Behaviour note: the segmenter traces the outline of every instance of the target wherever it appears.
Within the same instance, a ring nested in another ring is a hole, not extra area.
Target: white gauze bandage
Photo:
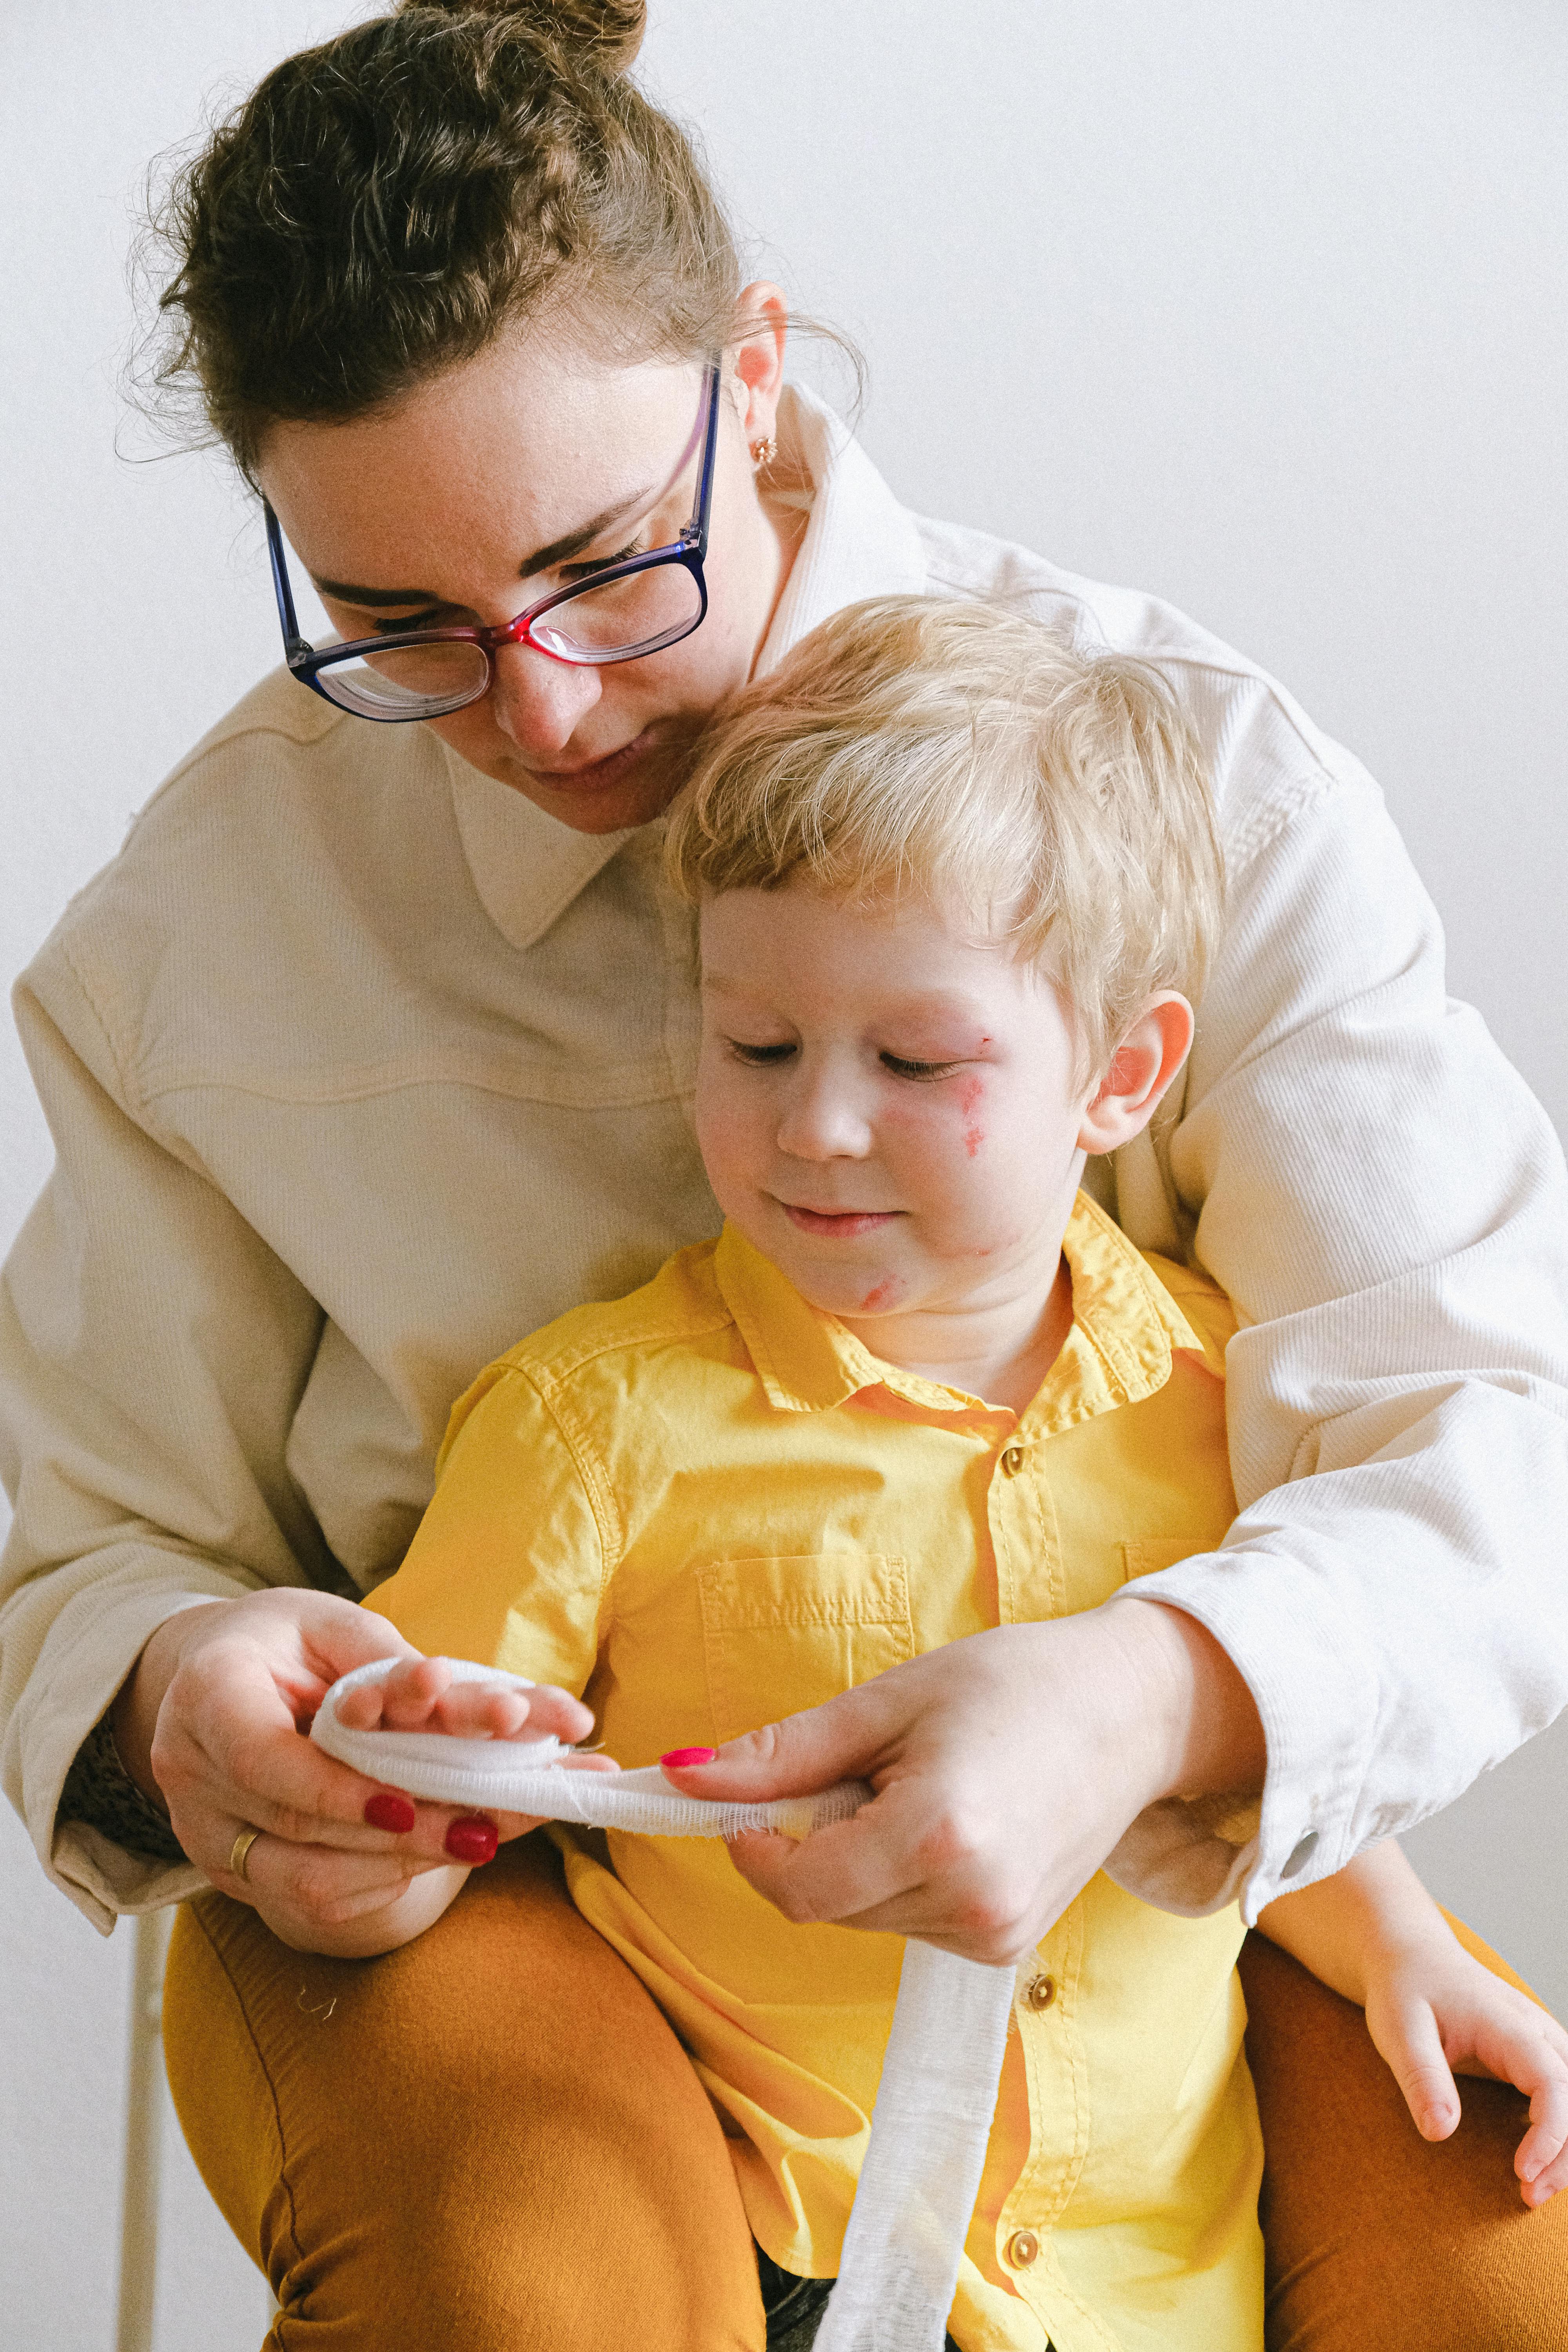
[[[837,2279],[817,2335],[816,2352],[942,2352],[963,2247],[979,2184],[994,2106],[1015,1988],[1015,1969],[973,1963],[916,1940],[906,1947],[891,2031]],[[866,1782],[843,1782],[811,1797],[742,1805],[686,1798],[672,1790],[658,1767],[618,1773],[571,1771],[563,1761],[571,1753],[553,1738],[527,1742],[348,1728],[338,1720],[338,1704],[349,1691],[386,1679],[400,1661],[386,1658],[358,1668],[333,1684],[315,1718],[311,1738],[328,1753],[368,1777],[426,1801],[516,1812],[641,1834],[729,1837],[756,1828],[799,1837],[850,1815],[873,1794]],[[531,1683],[469,1661],[446,1660],[454,1678],[527,1690]]]

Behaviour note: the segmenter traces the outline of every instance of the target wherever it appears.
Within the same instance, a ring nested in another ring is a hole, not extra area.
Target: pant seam
[[[289,2221],[289,2236],[295,2263],[302,2264],[304,2257],[299,2232],[299,2221],[289,2168],[287,2147],[280,2101],[237,1978],[194,1903],[189,1906],[192,1917],[230,1987],[272,2104],[279,2152],[279,2180],[285,2193]],[[271,2330],[281,2347],[283,2341],[282,2326],[287,2315],[280,2305]],[[263,2275],[271,2280],[264,2267]]]

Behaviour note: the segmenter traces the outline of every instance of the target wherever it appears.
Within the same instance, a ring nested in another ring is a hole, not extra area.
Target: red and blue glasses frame
[[[527,644],[548,657],[571,666],[604,666],[643,657],[684,639],[700,626],[707,614],[708,596],[704,570],[721,404],[721,364],[716,355],[708,363],[701,404],[693,431],[670,478],[678,479],[700,438],[703,450],[693,510],[689,523],[674,542],[614,562],[534,602],[506,625],[387,633],[314,649],[300,633],[281,530],[269,502],[263,499],[269,557],[287,667],[295,678],[339,709],[347,708],[322,685],[318,674],[324,667],[427,646],[473,644],[484,653],[488,668],[485,683],[425,711],[357,710],[374,723],[406,723],[463,707],[481,698],[494,679],[494,650],[508,645]],[[534,632],[546,615],[574,600],[638,573],[675,564],[689,572],[697,593],[697,612],[646,642],[611,649],[578,647],[569,653],[541,641]]]

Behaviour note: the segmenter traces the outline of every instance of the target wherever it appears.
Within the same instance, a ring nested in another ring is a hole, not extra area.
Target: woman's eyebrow
[[[611,526],[654,499],[658,487],[648,485],[602,511],[574,531],[534,551],[519,565],[518,577],[525,580],[577,554]],[[402,590],[380,589],[321,578],[311,573],[312,582],[319,593],[369,609],[403,605],[435,604],[447,601],[422,588]]]

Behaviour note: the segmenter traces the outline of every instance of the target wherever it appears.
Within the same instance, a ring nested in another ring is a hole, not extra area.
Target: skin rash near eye
[[[984,1092],[984,1084],[979,1076],[972,1075],[962,1079],[958,1090],[959,1108],[963,1121],[963,1135],[967,1154],[972,1159],[976,1156],[984,1139],[984,1130],[977,1115]]]

